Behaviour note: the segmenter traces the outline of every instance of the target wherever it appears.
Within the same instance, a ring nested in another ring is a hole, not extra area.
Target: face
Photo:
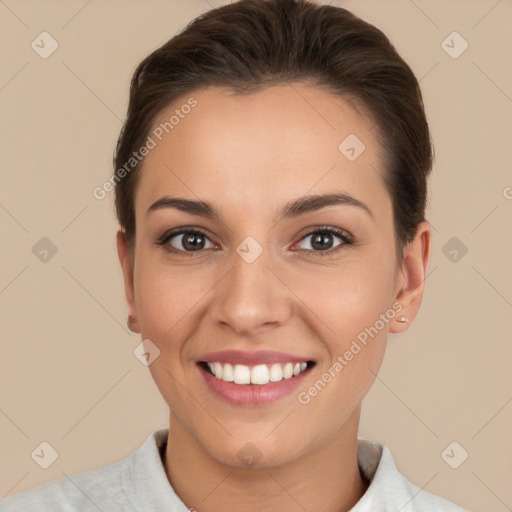
[[[122,239],[118,238],[130,311],[150,353],[159,354],[148,368],[171,410],[171,421],[180,426],[201,449],[220,462],[236,466],[244,465],[244,449],[262,466],[282,464],[314,450],[343,433],[356,430],[360,404],[371,385],[383,359],[387,336],[399,315],[414,316],[403,289],[408,282],[404,267],[396,259],[391,198],[382,181],[384,155],[372,120],[346,100],[304,84],[277,86],[241,97],[226,89],[208,88],[183,97],[158,116],[154,128],[167,121],[177,109],[183,114],[174,126],[146,156],[135,197],[136,233],[133,268],[127,264]],[[179,110],[192,96],[197,102],[195,108]],[[415,270],[426,264],[428,252],[423,251]]]

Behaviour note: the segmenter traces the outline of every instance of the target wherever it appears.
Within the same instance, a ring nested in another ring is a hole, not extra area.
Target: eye
[[[200,250],[216,247],[208,238],[204,232],[193,229],[182,229],[178,231],[164,233],[156,242],[157,245],[163,246],[168,251],[174,253],[180,253],[185,256],[186,256],[190,253],[202,251]],[[212,245],[209,247],[205,246],[208,241]]]
[[[302,238],[301,242],[308,240],[311,236],[311,240],[301,249],[314,253],[319,256],[329,255],[343,245],[351,245],[353,242],[351,235],[345,231],[334,227],[326,226],[318,229],[309,233]],[[333,238],[337,238],[342,241],[336,245],[333,245]]]
[[[180,228],[179,230],[171,231],[165,233],[156,241],[156,245],[163,246],[166,251],[183,256],[190,256],[203,250],[215,248],[217,246],[211,242],[205,233],[199,230]],[[347,232],[338,228],[328,226],[324,226],[312,231],[301,238],[301,242],[311,239],[301,250],[314,254],[316,256],[327,256],[331,254],[346,245],[350,245],[354,243],[352,236]],[[337,238],[342,241],[335,245],[333,243],[333,238]],[[210,242],[210,246],[206,245]]]

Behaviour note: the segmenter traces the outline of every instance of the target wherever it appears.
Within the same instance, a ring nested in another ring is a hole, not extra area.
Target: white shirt
[[[95,469],[60,478],[4,498],[0,500],[0,512],[190,512],[174,491],[168,480],[162,460],[168,436],[168,429],[161,429],[153,432],[139,449],[120,461]],[[468,512],[467,510],[417,487],[399,473],[388,447],[369,440],[358,439],[358,462],[361,469],[370,482],[368,489],[350,512]]]

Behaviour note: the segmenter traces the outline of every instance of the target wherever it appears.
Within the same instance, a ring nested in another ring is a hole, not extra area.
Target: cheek
[[[326,349],[326,358],[321,363],[326,390],[324,397],[316,402],[319,407],[321,403],[329,404],[333,411],[351,405],[356,406],[370,387],[383,360],[390,323],[396,314],[392,306],[393,301],[395,261],[389,254],[393,250],[391,246],[378,251],[371,249],[355,252],[344,260],[343,264],[322,275],[312,275],[303,280],[301,290],[297,292],[307,306],[315,313],[313,331],[322,334],[322,340]],[[322,381],[315,390],[311,390],[313,395],[318,392],[324,394]]]
[[[181,410],[186,407],[179,383],[186,381],[188,368],[184,359],[184,348],[194,325],[194,317],[200,304],[200,298],[205,295],[199,280],[192,273],[147,259],[142,254],[139,260],[139,267],[134,276],[135,282],[135,297],[142,338],[151,340],[160,350],[160,354],[148,368],[156,385],[169,406]]]
[[[391,307],[394,287],[394,259],[389,257],[389,251],[384,249],[377,251],[369,246],[366,250],[357,250],[348,255],[335,266],[313,268],[308,272],[301,272],[294,276],[289,274],[287,282],[306,307],[313,312],[311,316],[316,323],[315,331],[321,330],[331,342],[331,351],[342,352],[347,342],[355,337],[366,327],[373,325],[380,315]]]
[[[158,261],[146,254],[139,257],[139,267],[135,273],[135,297],[142,338],[151,340],[159,349],[161,356],[150,365],[150,370],[157,384],[166,397],[175,394],[172,383],[174,376],[179,382],[189,378],[193,367],[190,363],[195,347],[191,340],[198,332],[211,303],[212,291],[223,272],[210,267],[198,265],[189,267],[170,264],[166,262]]]
[[[185,335],[187,326],[194,314],[195,308],[200,307],[201,297],[206,294],[204,283],[197,273],[186,271],[146,260],[141,257],[138,270],[135,274],[135,296],[141,329],[141,335],[152,340],[163,351],[175,350],[179,348],[179,343],[170,343],[174,340],[178,340]]]
[[[389,327],[396,313],[392,307],[393,301],[395,261],[390,255],[393,248],[387,250],[375,251],[359,267],[353,266],[358,269],[347,276],[342,285],[337,309],[331,307],[330,314],[336,326],[336,340],[331,347],[331,357],[343,366],[339,373],[342,377],[339,383],[343,388],[339,391],[348,401],[352,400],[354,404],[365,395],[373,382],[384,357]]]

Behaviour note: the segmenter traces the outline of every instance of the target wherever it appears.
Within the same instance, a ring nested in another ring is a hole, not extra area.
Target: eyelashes
[[[182,238],[182,244],[185,239],[187,243],[191,243],[194,238],[193,237],[201,239],[209,240],[205,233],[201,231],[195,229],[187,228],[181,228],[181,229],[168,232],[165,233],[157,240],[156,245],[163,246],[165,250],[171,253],[177,253],[184,256],[192,256],[196,253],[204,251],[204,249],[195,250],[191,251],[183,250],[178,249],[169,245],[170,240],[181,235],[189,235],[189,238]]]
[[[353,237],[347,232],[338,228],[330,226],[324,226],[326,227],[318,228],[309,232],[300,239],[299,242],[305,240],[313,235],[326,235],[332,238],[336,237],[342,240],[343,243],[327,249],[327,250],[316,251],[311,249],[301,249],[304,250],[310,251],[319,255],[330,254],[334,251],[346,245],[353,245]],[[316,244],[318,240],[314,239]]]
[[[169,253],[185,257],[191,257],[212,248],[197,247],[203,241],[208,242],[215,247],[215,244],[209,240],[208,236],[202,231],[192,228],[181,228],[167,231],[156,240],[155,244],[162,247]],[[328,239],[338,238],[341,240],[341,244],[331,246],[324,250],[306,249],[298,249],[298,251],[303,251],[319,257],[330,256],[347,246],[354,245],[355,241],[352,235],[346,231],[332,226],[323,226],[310,231],[305,235],[299,239],[298,244],[311,237],[310,247],[313,247],[312,241],[315,245],[325,240],[326,235]],[[182,237],[178,244],[187,244],[190,248],[196,248],[192,250],[180,249],[170,245],[169,242],[174,238],[178,239],[181,235]],[[321,235],[316,237],[313,235]]]

